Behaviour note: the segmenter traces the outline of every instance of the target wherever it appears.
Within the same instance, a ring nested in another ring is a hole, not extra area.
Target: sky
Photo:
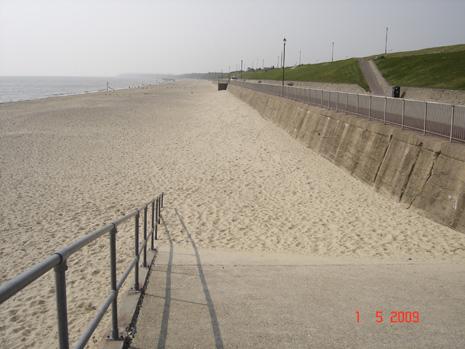
[[[388,51],[394,52],[461,43],[465,43],[465,0],[283,0],[279,1],[269,0],[131,0],[0,0],[0,76],[113,76],[126,73],[182,73],[238,70],[242,58],[245,67],[277,66],[282,49],[283,37],[287,38],[286,53],[286,65],[298,64],[300,58],[302,63],[313,63],[331,60],[331,42],[334,42],[334,60],[383,53],[385,44],[385,28],[389,26]]]

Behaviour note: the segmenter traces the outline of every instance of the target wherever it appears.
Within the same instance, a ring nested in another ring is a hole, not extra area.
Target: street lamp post
[[[331,47],[332,45],[332,56],[331,61],[334,62],[334,43],[333,41]]]
[[[283,57],[282,74],[282,95],[284,95],[284,89],[285,71],[285,62],[286,38],[284,38],[283,41]]]
[[[385,42],[385,55],[387,55],[388,38],[388,27],[386,27]]]

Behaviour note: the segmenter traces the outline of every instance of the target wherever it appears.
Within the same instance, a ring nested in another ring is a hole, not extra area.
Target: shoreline
[[[77,96],[104,92],[107,90],[97,90],[93,91],[88,91],[77,93],[65,94],[67,93],[61,94],[50,95],[46,96],[28,99],[11,100],[11,101],[0,102],[0,106],[7,104],[10,104],[24,102],[29,102],[48,99],[53,98],[66,97],[73,96]]]
[[[66,97],[73,96],[88,95],[100,93],[107,93],[106,87],[104,89],[84,91],[85,92],[67,93],[60,93],[49,95],[34,98],[26,99],[22,99],[6,101],[0,101],[0,106],[16,103],[25,102],[29,102],[54,98]],[[168,82],[161,81],[158,83],[153,83],[135,87],[130,87],[110,88],[108,93],[125,90],[140,89],[148,88],[160,85]]]

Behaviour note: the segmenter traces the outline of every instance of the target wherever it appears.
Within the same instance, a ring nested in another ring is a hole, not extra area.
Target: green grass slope
[[[356,84],[368,91],[368,86],[358,65],[357,59],[353,58],[350,59],[324,63],[303,65],[296,67],[289,67],[285,69],[285,79],[295,81],[307,81],[331,83],[341,83]],[[270,80],[282,80],[282,69],[277,69],[279,68],[266,71],[244,72],[242,76],[247,79]],[[235,75],[240,75],[236,71]]]
[[[390,53],[389,52],[388,56],[393,57],[402,57],[407,56],[422,55],[427,54],[446,53],[450,53],[462,51],[465,51],[465,45],[463,44],[458,44],[460,45],[443,46],[428,48],[412,51],[406,51]]]
[[[455,45],[408,52],[400,52],[377,57],[375,61],[383,76],[393,85],[451,89],[465,90],[465,45]]]

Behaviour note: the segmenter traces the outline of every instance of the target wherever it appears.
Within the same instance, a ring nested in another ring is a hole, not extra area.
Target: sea
[[[155,77],[148,76],[122,77],[25,77],[27,76],[15,77],[11,76],[7,77],[0,76],[0,103],[39,99],[54,96],[60,96],[80,94],[101,91],[106,91],[108,82],[109,87],[114,90],[138,87],[149,85],[158,84],[162,81]]]

